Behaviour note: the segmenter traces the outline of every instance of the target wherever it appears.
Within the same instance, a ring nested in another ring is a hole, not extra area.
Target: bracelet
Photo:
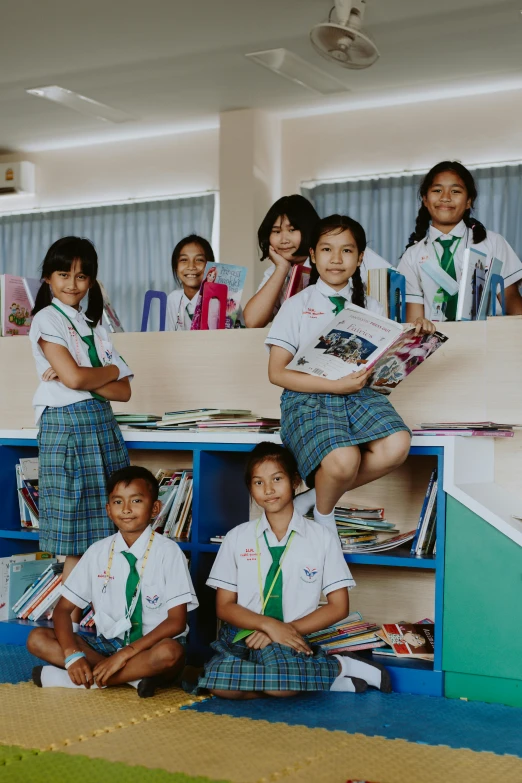
[[[66,670],[74,663],[82,658],[86,657],[85,652],[78,651],[71,654],[65,658],[64,665]]]

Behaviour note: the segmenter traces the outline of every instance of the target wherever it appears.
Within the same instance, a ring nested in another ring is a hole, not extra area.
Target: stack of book
[[[307,640],[312,643],[319,644],[327,654],[334,654],[342,652],[372,649],[385,646],[386,642],[378,636],[379,626],[369,622],[365,622],[359,612],[353,612],[344,620],[324,630],[307,635]]]
[[[141,429],[161,431],[213,432],[247,432],[251,433],[260,432],[271,433],[278,432],[280,427],[280,419],[258,417],[249,410],[239,409],[209,408],[175,411],[167,412],[161,417],[150,414],[117,414],[116,417],[121,426],[126,429]]]
[[[23,619],[31,621],[36,621],[40,619],[51,619],[52,611],[61,596],[61,590],[63,563],[52,562],[12,606],[12,611],[18,619]]]
[[[92,628],[95,626],[94,617],[94,609],[91,605],[87,611],[82,618],[80,622],[80,627],[83,629]]]
[[[435,628],[432,620],[426,619],[414,624],[403,622],[391,624],[384,624],[376,636],[384,642],[381,648],[375,650],[372,654],[403,658],[415,658],[430,661],[434,661],[434,650]]]
[[[338,505],[334,510],[338,533],[343,551],[350,553],[367,553],[385,551],[399,546],[413,538],[414,531],[401,534],[394,524],[384,519],[384,508],[347,508]],[[396,533],[400,535],[392,535]]]
[[[436,532],[437,510],[437,492],[438,488],[437,471],[435,468],[431,474],[421,511],[416,531],[414,533],[411,549],[411,554],[417,556],[436,555]]]
[[[419,436],[465,436],[469,437],[474,436],[499,437],[513,437],[514,433],[514,428],[521,425],[505,424],[501,424],[487,421],[485,422],[450,422],[428,423],[421,423],[420,428],[413,430],[413,434]]]
[[[22,527],[38,529],[39,525],[39,508],[38,485],[38,458],[21,458],[19,463],[15,467],[21,524]]]
[[[137,425],[150,424],[154,425],[157,421],[161,420],[161,416],[153,414],[139,413],[115,413],[115,418],[122,429],[125,428],[125,429],[134,427]]]
[[[160,483],[159,498],[162,504],[162,508],[153,522],[153,529],[173,539],[184,541],[190,540],[192,521],[193,475],[192,470],[167,471],[161,470],[156,476]]]

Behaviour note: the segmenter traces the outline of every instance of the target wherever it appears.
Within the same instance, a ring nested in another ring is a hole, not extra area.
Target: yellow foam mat
[[[153,699],[140,699],[133,687],[126,687],[87,691],[70,689],[38,688],[32,683],[20,683],[16,685],[0,684],[0,743],[16,745],[43,750],[52,749],[61,749],[65,746],[85,741],[101,734],[138,723],[148,722],[153,717],[163,716],[185,704],[192,703],[195,699],[179,689],[159,690]]]

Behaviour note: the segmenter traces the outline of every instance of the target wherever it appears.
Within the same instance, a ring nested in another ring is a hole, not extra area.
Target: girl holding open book
[[[478,194],[473,176],[467,168],[457,161],[443,161],[432,168],[425,177],[420,188],[421,206],[417,216],[416,225],[397,270],[406,277],[407,320],[412,321],[419,317],[424,317],[437,321],[455,321],[458,293],[452,293],[441,286],[439,269],[451,278],[448,287],[452,288],[452,281],[460,282],[465,249],[473,248],[486,255],[488,265],[495,257],[503,262],[502,273],[505,286],[506,311],[508,315],[522,314],[522,298],[519,292],[519,284],[522,279],[522,264],[506,240],[500,235],[488,230],[471,214]]]
[[[269,209],[258,230],[258,239],[262,261],[268,258],[273,263],[266,271],[257,291],[244,308],[245,325],[250,328],[264,327],[273,319],[288,295],[293,271],[302,266],[305,277],[302,284],[296,286],[299,291],[305,286],[310,268],[309,260],[310,233],[320,218],[310,201],[300,195],[295,194],[280,198]],[[390,267],[389,263],[368,248],[363,263],[363,280],[366,285],[367,269]]]
[[[80,557],[90,545],[114,532],[114,526],[106,514],[106,481],[113,472],[129,464],[128,453],[109,401],[129,401],[131,371],[114,348],[106,331],[100,324],[103,311],[103,297],[97,278],[98,262],[96,250],[89,240],[72,236],[57,240],[48,251],[42,265],[42,283],[36,297],[30,333],[30,340],[40,382],[33,400],[38,431],[39,461],[39,488],[40,548],[65,557],[64,581]],[[88,294],[88,305],[84,312],[80,305]]]
[[[296,458],[300,475],[309,487],[315,488],[314,519],[336,531],[334,507],[345,492],[370,482],[390,472],[403,463],[409,452],[411,433],[387,397],[366,386],[370,373],[364,369],[334,381],[286,368],[296,353],[307,345],[347,304],[351,303],[383,315],[381,304],[365,294],[360,272],[366,245],[366,235],[361,225],[349,217],[333,215],[317,222],[311,236],[312,283],[303,291],[285,302],[275,319],[266,341],[270,347],[269,376],[272,383],[284,389],[281,399],[281,438]],[[416,332],[432,334],[435,330],[434,324],[420,317],[416,322]],[[308,496],[313,501],[313,489]]]

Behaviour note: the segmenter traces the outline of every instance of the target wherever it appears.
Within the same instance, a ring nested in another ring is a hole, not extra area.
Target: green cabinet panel
[[[516,680],[522,680],[522,548],[457,501],[447,495],[444,600],[443,645],[443,671],[448,672],[472,674]]]
[[[515,707],[522,707],[522,680],[518,680],[448,672],[445,675],[445,696],[449,698],[464,698],[469,700],[503,704]]]

